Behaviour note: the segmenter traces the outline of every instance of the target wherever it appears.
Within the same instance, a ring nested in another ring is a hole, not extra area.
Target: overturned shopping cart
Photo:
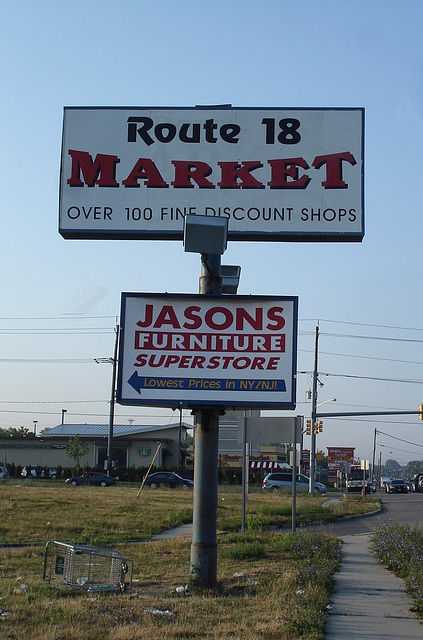
[[[75,589],[94,592],[107,591],[125,591],[131,587],[133,571],[133,561],[123,557],[117,550],[84,545],[70,544],[54,541],[49,541],[46,546],[44,563],[43,580],[56,587]]]

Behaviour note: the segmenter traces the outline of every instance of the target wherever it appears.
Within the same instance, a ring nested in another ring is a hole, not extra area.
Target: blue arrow
[[[139,376],[137,372],[134,372],[130,378],[129,377],[128,382],[141,396],[141,389],[142,385],[140,382],[141,376]]]

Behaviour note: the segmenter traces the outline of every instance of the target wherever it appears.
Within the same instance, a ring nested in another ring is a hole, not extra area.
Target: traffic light
[[[306,423],[306,435],[311,435],[311,419],[308,419]]]
[[[314,433],[317,434],[321,432],[322,432],[323,428],[323,422],[322,420],[318,420],[315,422]]]
[[[420,404],[419,407],[419,420],[422,421],[423,419],[423,404]]]

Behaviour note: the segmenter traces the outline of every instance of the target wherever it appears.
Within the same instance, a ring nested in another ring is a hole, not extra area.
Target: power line
[[[350,334],[346,334],[330,333],[320,332],[320,336],[343,338],[348,338],[369,340],[384,341],[396,342],[419,343],[423,343],[423,338],[422,340],[418,339],[396,338],[389,337],[383,336],[371,336]]]
[[[55,364],[59,363],[66,364],[72,364],[76,363],[83,364],[95,364],[95,358],[87,359],[68,359],[64,358],[46,359],[26,359],[24,358],[20,359],[16,359],[10,358],[8,359],[0,359],[0,362],[9,363],[34,363]]]
[[[101,315],[87,316],[83,314],[63,314],[62,316],[46,317],[0,317],[0,321],[9,321],[44,320],[67,320],[65,321],[74,320],[81,320],[94,319],[98,320],[105,319],[116,319],[118,316],[118,314],[112,315]]]
[[[355,326],[360,326],[376,328],[392,329],[396,330],[415,331],[423,331],[423,328],[409,327],[404,327],[398,326],[367,323],[363,323],[357,322],[336,320],[326,319],[300,319],[300,321],[310,321],[319,323],[320,322],[325,322],[337,324],[345,324]]]
[[[348,354],[337,352],[336,353],[330,352],[320,351],[318,355],[326,355],[342,357],[347,357],[359,359],[373,360],[378,361],[399,363],[410,364],[423,365],[423,361],[414,361],[397,359],[376,357],[372,356],[366,356],[354,354]],[[297,349],[304,353],[313,353],[313,350]]]
[[[418,454],[414,451],[409,451],[398,448],[380,444],[379,446],[385,448],[392,449],[392,450],[401,452],[413,455],[417,455]]]
[[[82,328],[80,329],[48,329],[28,330],[26,329],[0,330],[0,335],[83,335],[102,334],[106,334],[113,333],[113,328],[92,328],[90,329]]]
[[[332,377],[338,377],[354,379],[367,380],[379,381],[388,382],[397,382],[413,384],[422,384],[423,380],[417,379],[386,378],[382,377],[372,376],[365,376],[350,374],[331,373],[319,371],[318,374],[319,377],[323,376]],[[297,371],[298,374],[310,374],[313,372],[307,371]]]
[[[387,433],[377,430],[378,435],[379,433],[386,436],[399,441],[403,442],[407,444],[411,444],[412,446],[416,446],[423,447],[423,445],[422,445],[408,441],[409,440],[402,439]]]
[[[331,417],[326,414],[324,418],[325,421],[331,419],[335,419],[341,421],[349,421],[354,420],[354,422],[361,422],[375,424],[375,423],[386,424],[392,424],[404,426],[416,426],[416,423],[414,422],[395,420],[384,420],[373,418],[372,419],[368,418],[361,418],[354,416],[348,417],[340,417],[335,415]]]
[[[362,376],[350,374],[343,374],[329,373],[319,372],[319,376],[340,377],[354,379],[368,380],[388,382],[396,382],[412,384],[422,384],[423,380],[419,379],[410,379],[392,378],[388,378],[373,376]]]
[[[60,400],[54,401],[12,401],[0,400],[0,404],[32,404],[30,405],[37,404],[60,404],[60,405],[80,403],[82,404],[95,403],[100,403],[109,402],[109,400],[72,400],[58,401]]]

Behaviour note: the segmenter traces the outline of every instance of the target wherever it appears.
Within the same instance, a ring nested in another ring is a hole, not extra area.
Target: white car
[[[267,474],[263,481],[262,490],[269,490],[275,493],[279,492],[281,490],[292,490],[292,472],[274,472]],[[300,474],[296,474],[296,487],[297,491],[308,491],[309,487],[309,479],[307,476]],[[327,490],[326,486],[319,482],[315,482],[314,485],[316,494],[325,494]]]

